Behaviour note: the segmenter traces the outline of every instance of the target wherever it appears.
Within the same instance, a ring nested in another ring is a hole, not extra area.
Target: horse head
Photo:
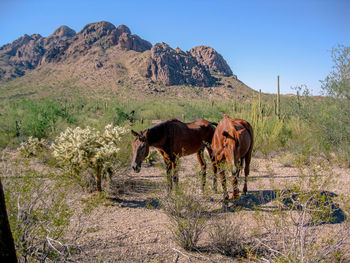
[[[227,130],[224,130],[222,133],[223,139],[224,137],[223,145],[225,153],[226,161],[227,159],[228,163],[232,163],[232,161],[234,161],[239,146],[238,133],[231,120],[228,116],[229,115],[225,115],[224,120],[226,123]]]
[[[132,162],[131,166],[136,173],[140,172],[141,168],[142,161],[148,156],[149,150],[149,145],[147,139],[147,130],[142,132],[138,133],[132,130],[131,132],[135,137],[134,141],[132,143],[132,148],[133,152],[132,157]]]

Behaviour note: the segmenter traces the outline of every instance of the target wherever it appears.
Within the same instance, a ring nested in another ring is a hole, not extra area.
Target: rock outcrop
[[[68,41],[65,42],[48,51],[47,55],[45,56],[44,61],[49,62],[58,61],[70,57],[75,57],[85,55],[92,46],[99,46],[104,49],[109,48],[116,45],[125,50],[132,50],[140,52],[151,49],[152,45],[147,41],[142,39],[136,35],[132,35],[130,29],[124,25],[121,25],[116,28],[114,25],[108,22],[102,21],[103,22],[92,23],[85,26],[81,31]]]
[[[132,35],[128,33],[122,33],[118,39],[118,46],[123,49],[128,50],[134,50],[138,52],[142,52],[148,50],[152,48],[152,44],[142,39],[138,36],[136,35]]]
[[[143,54],[142,63],[129,64],[131,68],[130,72],[139,72],[141,76],[166,85],[179,85],[210,86],[214,84],[215,79],[212,75],[233,76],[232,71],[222,56],[211,47],[203,46],[194,47],[189,51],[184,52],[179,48],[173,49],[165,43],[157,43],[152,47],[151,43],[132,33],[128,27],[124,25],[115,26],[109,22],[101,21],[102,22],[93,23],[86,25],[81,31],[77,33],[72,29],[66,26],[62,26],[57,29],[48,37],[43,37],[39,34],[25,35],[11,43],[0,47],[0,80],[9,80],[14,78],[23,76],[28,71],[49,63],[75,63],[80,57],[91,55],[91,58],[86,56],[86,61],[95,61],[93,68],[101,70],[109,59],[106,50],[114,46],[116,53],[132,50],[138,52],[151,51]],[[104,56],[103,61],[99,60],[96,50],[101,50],[101,56]]]
[[[5,46],[0,47],[0,79],[10,79],[22,76],[24,75],[26,70],[34,69],[37,66],[45,52],[44,45],[43,37],[38,34],[34,34],[30,36],[25,34],[25,35],[16,40],[11,44],[3,45]]]
[[[209,68],[210,72],[224,76],[232,76],[233,74],[230,68],[227,63],[222,56],[222,55],[212,48],[207,46],[198,46],[196,47],[195,47],[190,50],[190,54],[196,58],[196,59],[201,65],[206,66]]]
[[[148,76],[154,81],[162,82],[165,85],[175,85],[188,84],[202,86],[208,86],[212,84],[214,79],[212,77],[206,67],[200,64],[189,52],[185,52],[177,48],[175,50],[171,48],[165,43],[157,43],[152,47],[151,52],[148,69]]]
[[[102,21],[103,22],[92,23],[87,25],[78,33],[66,26],[62,26],[55,30],[53,34],[45,38],[38,34],[26,35],[16,40],[12,43],[0,47],[0,80],[8,80],[25,75],[26,71],[31,70],[42,64],[62,61],[70,57],[78,57],[86,54],[94,46],[99,46],[104,49],[114,46],[118,46],[124,50],[134,50],[140,52],[151,49],[152,45],[147,41],[142,39],[136,35],[132,34],[129,28],[122,24],[116,28],[114,25],[108,22]]]

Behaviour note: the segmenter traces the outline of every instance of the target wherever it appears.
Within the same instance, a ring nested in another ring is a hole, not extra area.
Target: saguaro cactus
[[[280,81],[279,81],[280,79],[278,74],[277,79],[277,90],[276,105],[276,109],[278,118],[280,119]]]

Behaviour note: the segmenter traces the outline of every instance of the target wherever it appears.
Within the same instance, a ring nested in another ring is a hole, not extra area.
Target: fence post
[[[279,74],[277,77],[277,92],[276,105],[277,103],[276,107],[277,115],[280,120],[280,87],[279,78]]]

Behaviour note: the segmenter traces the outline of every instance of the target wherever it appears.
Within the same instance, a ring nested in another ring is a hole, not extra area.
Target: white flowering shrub
[[[28,157],[37,156],[39,153],[48,148],[48,142],[44,139],[32,138],[34,137],[30,136],[27,141],[21,143],[19,148],[18,149],[23,156]]]
[[[118,156],[120,149],[119,145],[124,135],[130,132],[126,127],[114,127],[110,124],[105,127],[103,133],[93,128],[87,127],[84,129],[78,127],[74,129],[68,128],[63,132],[59,136],[52,145],[53,155],[59,162],[70,167],[74,173],[78,173],[82,170],[89,168],[93,169],[95,175],[97,190],[101,192],[101,177],[106,173],[110,173],[112,167]]]

